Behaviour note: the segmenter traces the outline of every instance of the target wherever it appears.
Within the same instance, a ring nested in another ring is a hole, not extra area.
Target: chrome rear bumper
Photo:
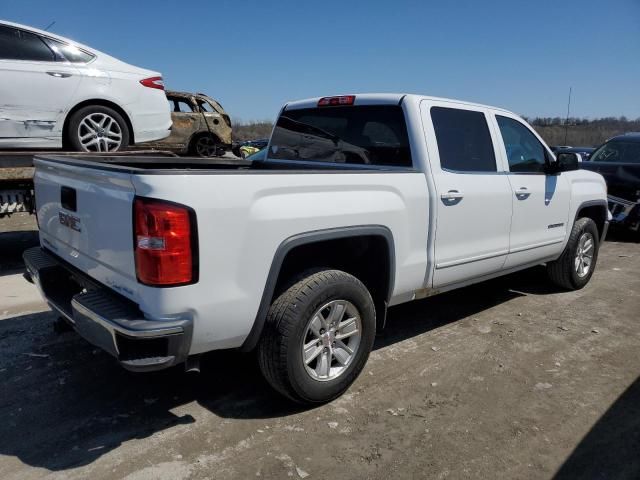
[[[188,319],[164,321],[148,320],[134,303],[107,288],[40,247],[27,249],[22,255],[29,275],[51,307],[68,321],[81,336],[94,345],[116,357],[122,366],[132,371],[150,371],[170,367],[186,360],[191,342],[192,332],[192,322]]]

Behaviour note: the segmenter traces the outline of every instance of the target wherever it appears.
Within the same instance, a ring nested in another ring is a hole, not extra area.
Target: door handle
[[[516,197],[521,200],[527,199],[530,195],[531,194],[526,187],[519,187],[515,192]]]
[[[70,73],[65,72],[47,71],[46,73],[51,76],[58,78],[67,78],[72,76],[72,74]]]
[[[450,204],[454,204],[459,202],[463,197],[463,193],[457,190],[449,190],[448,192],[444,193],[441,194],[440,197],[445,203]]]

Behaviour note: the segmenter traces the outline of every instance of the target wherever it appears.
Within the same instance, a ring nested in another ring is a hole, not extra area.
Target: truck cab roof
[[[357,93],[355,94],[347,94],[355,97],[354,105],[373,105],[400,104],[404,101],[409,101],[418,102],[425,100],[444,102],[448,102],[459,105],[466,105],[472,107],[491,109],[497,111],[513,114],[513,112],[497,107],[460,100],[447,98],[406,93]],[[331,98],[329,97],[314,97],[286,103],[283,109],[288,110],[308,108],[314,108],[318,106],[318,102],[323,98]],[[347,95],[335,95],[338,97]]]

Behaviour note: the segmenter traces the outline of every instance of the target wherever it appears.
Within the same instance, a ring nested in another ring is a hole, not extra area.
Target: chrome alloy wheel
[[[593,260],[595,245],[594,239],[592,233],[584,232],[579,239],[574,262],[574,267],[579,277],[582,278],[586,276],[590,271]]]
[[[80,121],[77,134],[81,145],[84,150],[88,152],[112,152],[116,151],[120,148],[122,141],[122,131],[120,126],[116,120],[108,114],[96,112],[88,115]]]
[[[302,357],[306,371],[314,380],[321,381],[333,380],[341,375],[347,368],[355,357],[361,340],[362,332],[362,323],[359,311],[351,302],[344,300],[333,300],[319,308],[312,316],[307,326],[302,346]]]

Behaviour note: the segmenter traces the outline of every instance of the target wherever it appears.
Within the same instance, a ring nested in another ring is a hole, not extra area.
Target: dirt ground
[[[39,299],[34,287],[22,280],[18,251],[38,241],[32,219],[14,217],[9,224],[0,219],[0,228],[11,229],[21,224],[22,232],[0,234],[0,465],[0,479],[73,478],[109,479],[290,478],[436,478],[640,478],[640,245],[623,236],[604,244],[592,282],[580,292],[561,293],[546,282],[544,269],[538,268],[390,310],[390,318],[361,377],[342,398],[319,408],[304,409],[285,401],[267,387],[250,355],[219,353],[208,355],[201,374],[186,374],[178,368],[152,374],[132,374],[120,368],[109,356],[95,349],[72,332],[55,334],[51,325],[55,317]]]

